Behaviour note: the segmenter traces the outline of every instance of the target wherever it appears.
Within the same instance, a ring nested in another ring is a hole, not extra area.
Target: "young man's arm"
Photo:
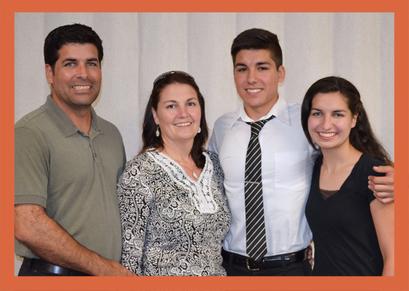
[[[32,204],[15,205],[15,237],[29,248],[36,254],[43,259],[51,263],[93,275],[134,275],[118,263],[118,262],[104,258],[98,254],[81,245],[66,232],[63,228],[47,215],[43,207]]]
[[[385,174],[384,176],[368,176],[368,188],[373,191],[374,195],[380,202],[385,203],[389,203],[394,201],[394,168],[391,166],[376,166],[373,168],[375,172]]]

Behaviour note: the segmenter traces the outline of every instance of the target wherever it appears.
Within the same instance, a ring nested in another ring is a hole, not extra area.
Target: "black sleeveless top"
[[[339,190],[329,196],[322,194],[319,188],[319,180],[322,161],[322,156],[317,158],[314,168],[310,192],[306,207],[306,216],[313,235],[315,247],[315,262],[313,275],[352,275],[356,276],[363,275],[381,275],[383,268],[383,260],[370,210],[370,204],[375,198],[372,191],[368,189],[368,175],[379,175],[372,170],[372,166],[384,164],[380,161],[363,154],[353,168],[351,172]]]

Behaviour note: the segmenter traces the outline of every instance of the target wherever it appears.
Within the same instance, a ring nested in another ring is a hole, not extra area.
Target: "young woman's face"
[[[351,129],[355,127],[356,123],[356,118],[349,109],[346,99],[340,92],[332,92],[330,93],[319,93],[313,97],[311,109],[308,121],[308,128],[312,141],[319,146],[321,150],[338,148],[349,144],[349,136]]]
[[[184,142],[189,141],[193,142],[194,138],[198,132],[200,126],[201,114],[201,109],[197,93],[194,88],[187,84],[173,83],[165,87],[160,94],[158,105],[156,111],[153,109],[153,114],[155,122],[160,128],[160,132],[165,146],[169,142]]]

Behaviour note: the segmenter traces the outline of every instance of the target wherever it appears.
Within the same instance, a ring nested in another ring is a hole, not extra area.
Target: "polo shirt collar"
[[[65,137],[73,135],[77,133],[81,133],[80,131],[73,123],[68,117],[56,104],[52,99],[50,94],[47,98],[45,105],[46,110],[51,114],[53,120],[57,125],[63,133]],[[90,136],[93,132],[97,133],[101,133],[102,131],[98,126],[98,119],[94,109],[91,107],[91,127]]]

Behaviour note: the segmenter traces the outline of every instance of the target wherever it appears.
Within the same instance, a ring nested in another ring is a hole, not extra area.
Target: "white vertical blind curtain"
[[[375,133],[393,157],[394,123],[394,54],[394,13],[15,13],[15,120],[43,104],[49,91],[44,75],[43,46],[44,39],[48,32],[61,24],[82,23],[92,26],[102,39],[104,48],[103,73],[103,83],[100,97],[94,105],[100,115],[116,124],[123,135],[128,159],[132,158],[141,148],[141,130],[144,111],[154,78],[162,72],[170,70],[185,70],[194,76],[205,97],[207,118],[211,130],[217,117],[226,112],[236,109],[240,102],[234,87],[230,49],[232,41],[239,32],[252,27],[264,28],[277,34],[283,50],[286,79],[279,93],[291,101],[300,102],[308,87],[319,78],[330,75],[338,75],[346,78],[356,85],[361,94]]]
[[[254,27],[265,28],[277,34],[283,49],[286,79],[279,92],[289,100],[300,102],[307,88],[319,78],[334,74],[347,78],[357,86],[361,93],[373,127],[377,135],[392,155],[394,134],[393,113],[394,104],[393,33],[393,13],[15,13],[15,120],[43,103],[49,91],[45,78],[42,49],[44,39],[48,32],[59,25],[77,22],[92,26],[102,38],[105,52],[103,63],[103,83],[100,97],[95,105],[97,112],[118,126],[123,135],[128,158],[136,154],[141,146],[141,124],[146,103],[155,77],[165,71],[174,69],[187,71],[195,77],[205,97],[208,122],[210,129],[218,116],[237,107],[240,102],[234,87],[230,49],[233,38],[241,31]]]

